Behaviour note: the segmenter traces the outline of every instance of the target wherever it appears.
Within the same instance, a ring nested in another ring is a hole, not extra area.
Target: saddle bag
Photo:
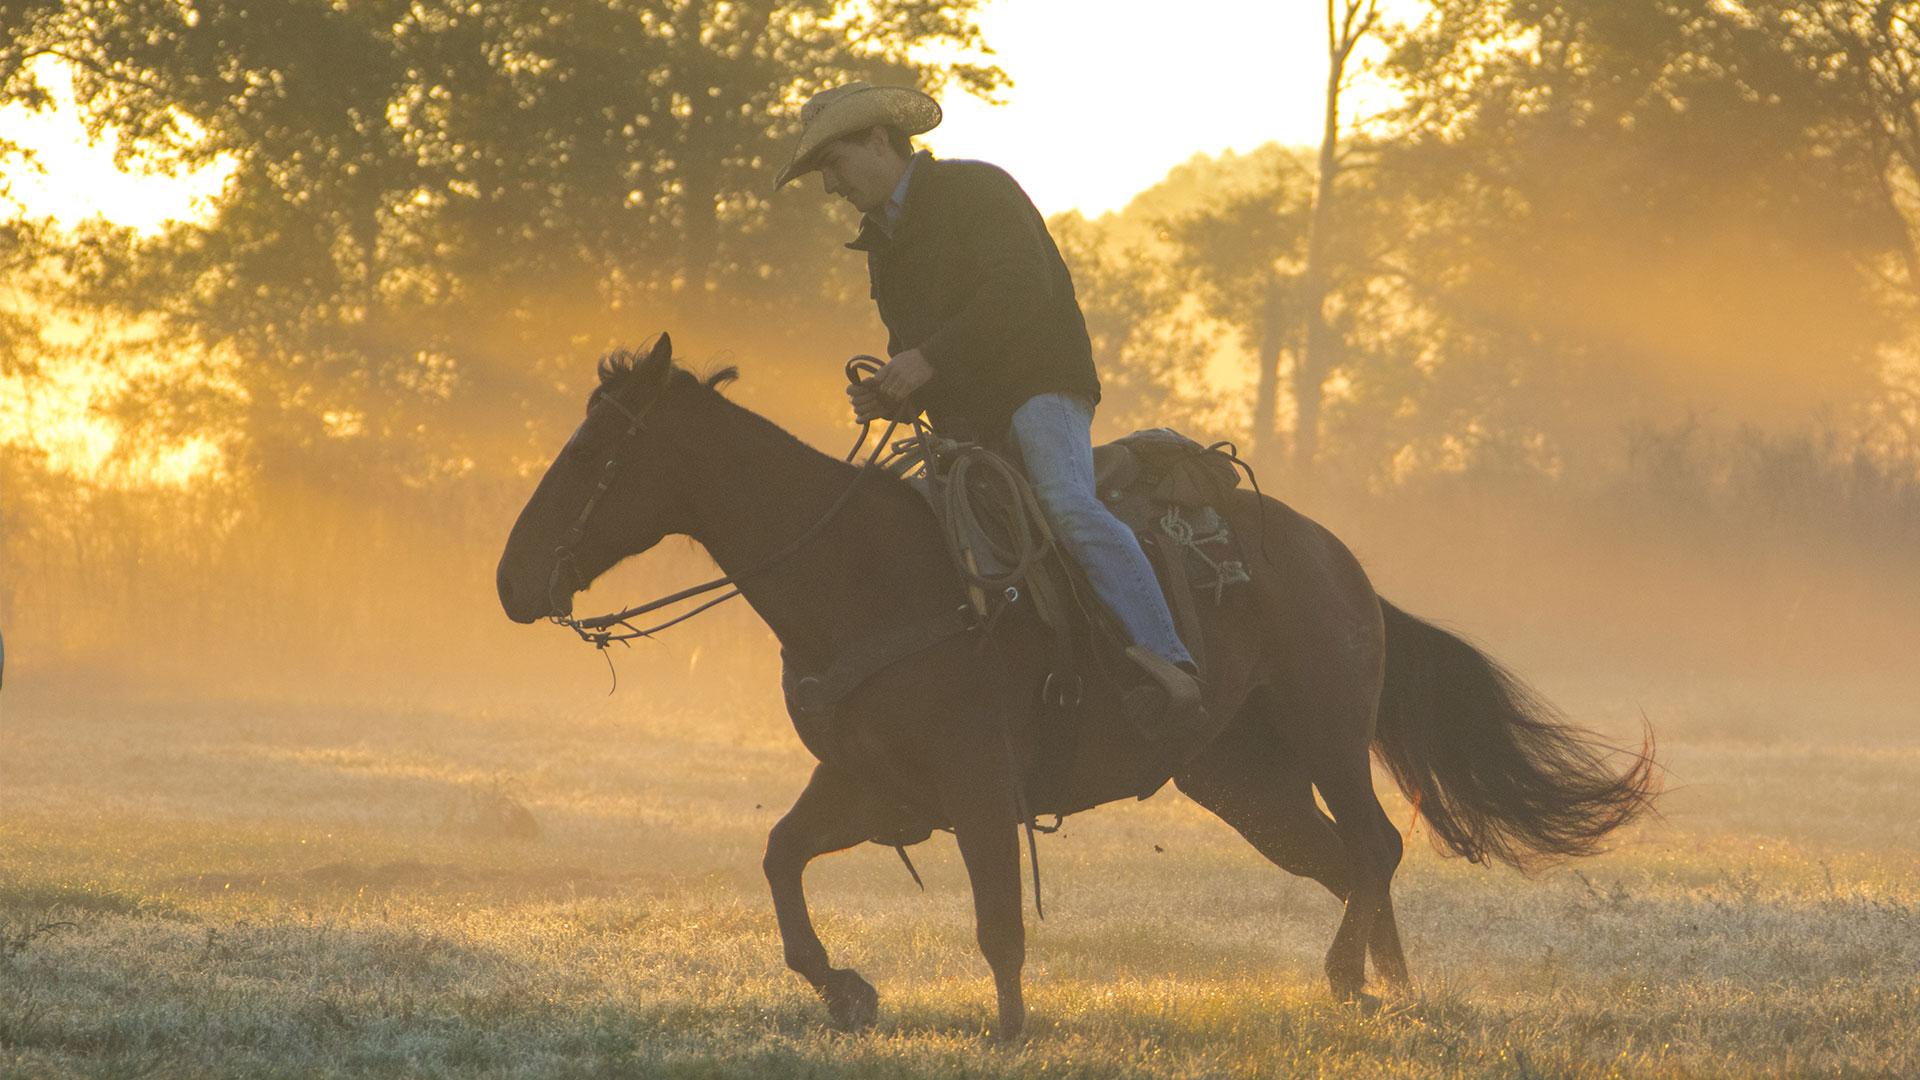
[[[1139,430],[1095,449],[1096,475],[1100,492],[1110,503],[1128,492],[1141,494],[1154,501],[1192,508],[1215,505],[1239,485],[1239,474],[1231,458],[1167,427]]]

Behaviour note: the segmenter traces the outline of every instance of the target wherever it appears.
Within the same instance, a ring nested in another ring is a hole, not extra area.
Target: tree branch
[[[23,63],[42,56],[51,56],[63,60],[72,65],[83,68],[106,80],[138,87],[163,96],[170,96],[170,92],[164,87],[145,79],[113,70],[110,66],[56,47],[43,47],[24,54],[21,58]]]

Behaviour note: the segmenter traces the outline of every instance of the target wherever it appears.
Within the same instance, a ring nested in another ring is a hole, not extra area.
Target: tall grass
[[[1675,424],[1642,426],[1628,433],[1624,470],[1612,483],[1615,498],[1655,509],[1668,521],[1685,523],[1697,532],[1716,532],[1757,545],[1787,545],[1840,550],[1851,557],[1863,554],[1920,559],[1920,446],[1905,441],[1876,444],[1866,437],[1825,424],[1797,431],[1772,432],[1752,427],[1721,429],[1690,419]]]

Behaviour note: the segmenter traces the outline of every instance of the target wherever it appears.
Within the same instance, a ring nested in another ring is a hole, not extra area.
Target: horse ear
[[[664,331],[659,334],[655,343],[644,364],[649,375],[658,378],[663,377],[672,360],[672,342],[669,334]]]

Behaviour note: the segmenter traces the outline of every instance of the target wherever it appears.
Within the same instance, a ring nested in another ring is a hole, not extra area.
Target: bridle
[[[555,562],[549,578],[548,593],[550,611],[561,611],[559,592],[563,571],[572,581],[574,593],[587,586],[580,580],[574,548],[584,539],[586,527],[595,509],[612,484],[619,464],[619,449],[629,443],[641,430],[645,418],[664,394],[664,389],[637,412],[606,391],[597,391],[595,396],[599,402],[610,404],[629,418],[630,423],[602,467],[597,484],[559,544],[554,549]],[[554,619],[565,624],[571,621],[567,616],[554,615]]]
[[[614,613],[583,619],[553,613],[548,620],[571,629],[582,639],[603,650],[613,643],[648,637],[740,595],[737,582],[777,567],[817,538],[850,501],[868,475],[914,453],[928,431],[918,418],[911,422],[917,435],[892,446],[888,442],[902,421],[892,419],[849,484],[814,524],[769,558],[745,570],[684,589],[664,597]],[[665,387],[637,412],[603,389],[595,397],[614,405],[631,422],[607,458],[596,486],[554,552],[555,563],[549,579],[549,605],[552,612],[561,611],[559,592],[564,571],[577,593],[589,584],[580,580],[574,549],[580,543],[593,512],[614,481],[621,448],[641,432],[646,416],[666,393]],[[643,629],[629,622],[639,616],[725,587],[728,591],[662,623]],[[849,382],[860,382],[884,366],[876,357],[861,354],[848,360],[845,369]],[[872,421],[863,424],[858,439],[843,460],[852,463],[866,444]]]

